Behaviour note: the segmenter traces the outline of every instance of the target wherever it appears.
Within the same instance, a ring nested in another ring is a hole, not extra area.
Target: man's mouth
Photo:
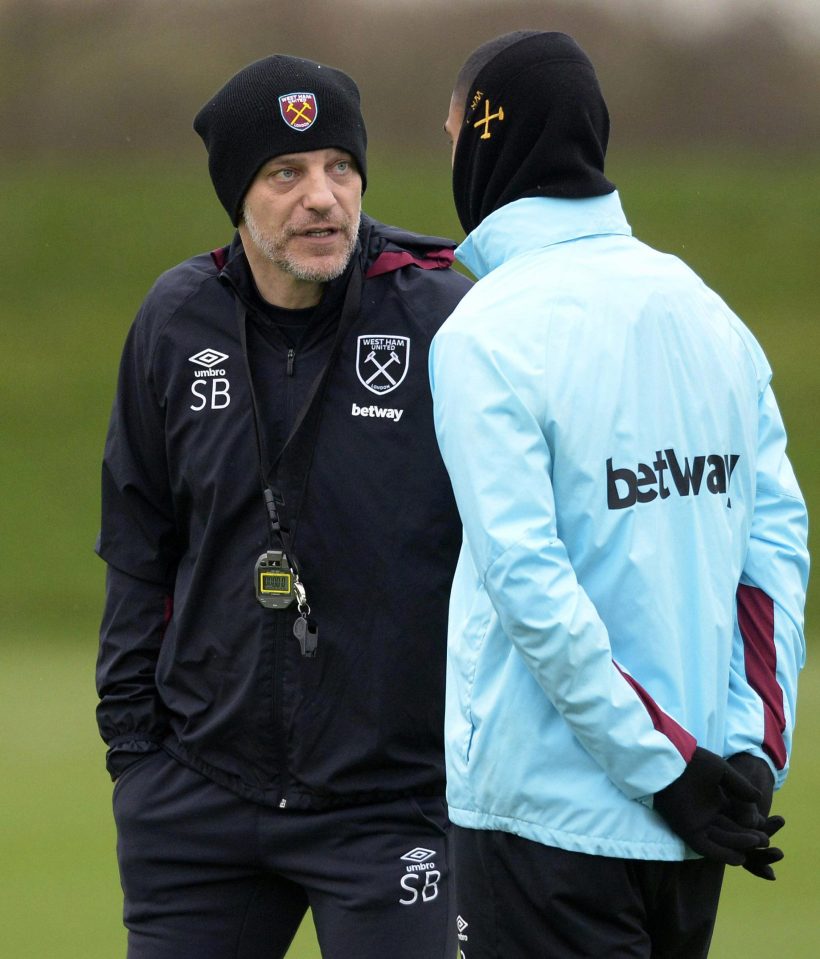
[[[297,234],[303,236],[310,238],[315,238],[319,239],[333,236],[339,232],[337,228],[328,226],[326,227],[316,227],[301,231]]]

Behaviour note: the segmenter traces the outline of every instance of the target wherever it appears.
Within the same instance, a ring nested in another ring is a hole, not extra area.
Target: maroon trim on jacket
[[[174,599],[173,595],[166,595],[164,603],[162,633],[163,638],[173,616],[174,606]]]
[[[414,265],[424,269],[445,269],[451,267],[454,261],[454,252],[449,249],[440,249],[425,253],[423,258],[417,257],[407,251],[383,252],[377,257],[367,270],[365,277],[367,279],[397,270],[405,266]]]
[[[649,694],[632,676],[627,673],[613,660],[614,665],[640,698],[650,717],[656,730],[666,736],[678,750],[687,763],[691,760],[698,743],[693,736],[666,713],[662,710]]]
[[[768,595],[758,588],[742,585],[737,589],[737,617],[744,648],[744,657],[747,681],[760,697],[763,704],[764,730],[763,751],[772,759],[777,769],[784,769],[787,759],[787,753],[783,735],[786,726],[782,689],[776,678],[776,651],[774,639],[774,602]]]
[[[210,255],[218,270],[221,271],[227,264],[229,248],[223,247],[211,251]]]

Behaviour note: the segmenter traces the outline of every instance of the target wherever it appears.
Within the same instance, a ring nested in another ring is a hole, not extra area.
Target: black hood
[[[575,41],[565,34],[551,32],[531,35],[505,48],[480,70],[467,92],[454,161],[453,189],[456,208],[464,230],[469,234],[485,217],[507,203],[524,197],[541,196],[583,198],[611,193],[616,188],[604,175],[604,163],[609,133],[609,115],[592,63]]]

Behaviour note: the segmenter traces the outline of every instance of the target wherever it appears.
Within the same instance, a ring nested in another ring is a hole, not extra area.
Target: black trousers
[[[128,959],[282,959],[310,906],[324,959],[452,959],[456,954],[454,896],[451,889],[450,828],[443,798],[411,798],[320,812],[291,811],[265,807],[242,799],[158,750],[127,768],[114,787],[114,809],[118,832],[118,856],[125,901],[124,918],[128,931]]]
[[[629,860],[567,852],[503,832],[465,829],[453,826],[459,938],[462,959],[651,959],[700,959],[707,955],[714,927],[724,868],[721,864],[699,860],[672,862]]]

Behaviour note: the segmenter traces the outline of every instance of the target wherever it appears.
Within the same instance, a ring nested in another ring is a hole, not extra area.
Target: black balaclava
[[[194,127],[207,147],[211,178],[219,198],[235,226],[240,222],[244,197],[259,169],[274,156],[336,147],[347,151],[355,158],[362,180],[362,190],[366,189],[366,157],[367,135],[360,107],[359,91],[354,81],[342,71],[306,59],[281,55],[273,55],[250,64],[235,75],[204,105],[195,118]]]
[[[532,33],[506,47],[482,67],[467,90],[453,166],[453,191],[456,208],[464,231],[471,232],[488,215],[507,203],[526,197],[583,198],[609,194],[616,188],[603,174],[609,131],[609,114],[589,58],[571,37],[557,32]]]

